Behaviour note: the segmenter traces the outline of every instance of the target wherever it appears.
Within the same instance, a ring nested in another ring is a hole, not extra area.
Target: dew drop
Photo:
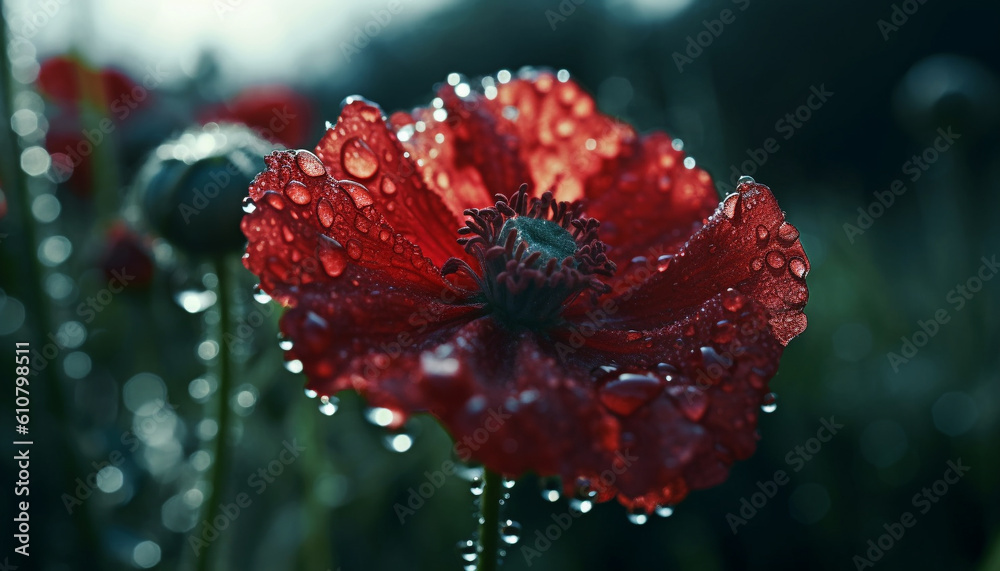
[[[799,257],[794,257],[790,259],[788,264],[790,272],[796,277],[802,279],[807,275],[808,269],[804,260]]]
[[[347,265],[347,261],[344,249],[337,241],[325,236],[321,236],[319,245],[317,247],[317,256],[327,275],[331,277],[337,277],[342,274]]]
[[[411,435],[404,433],[386,435],[383,441],[387,449],[393,452],[402,453],[411,449],[413,445],[413,438]]]
[[[599,397],[603,405],[613,412],[622,416],[628,416],[632,414],[642,406],[657,397],[662,391],[664,381],[658,377],[647,374],[624,373],[603,385],[599,390]]]
[[[256,209],[256,205],[252,198],[248,196],[242,200],[242,208],[245,213],[253,213]]]
[[[372,177],[377,171],[379,167],[377,155],[372,150],[364,141],[357,137],[353,137],[345,142],[341,150],[341,159],[343,167],[347,173],[354,177],[364,179]]]
[[[664,517],[664,518],[672,516],[674,512],[674,510],[671,506],[661,505],[655,507],[655,513],[660,517]]]
[[[327,198],[321,198],[317,206],[317,218],[324,227],[328,228],[332,226],[334,222],[335,216],[334,208]]]
[[[643,509],[639,508],[635,508],[630,510],[627,514],[627,518],[630,523],[637,525],[642,525],[648,522],[648,515]]]
[[[271,207],[277,210],[283,210],[285,206],[285,202],[281,195],[274,191],[268,191],[263,194],[265,199]]]
[[[347,253],[350,258],[354,260],[359,260],[362,255],[362,245],[356,240],[352,239],[348,241],[347,249]]]
[[[521,533],[521,527],[520,523],[507,519],[501,529],[501,539],[506,543],[511,545],[515,544],[519,541]]]
[[[591,501],[587,500],[583,500],[576,498],[574,498],[569,501],[569,507],[571,511],[580,514],[585,514],[591,511],[593,505]]]
[[[515,485],[517,480],[505,478],[502,481],[502,486],[506,489],[512,489]]]
[[[735,193],[727,196],[723,203],[723,212],[726,217],[730,219],[735,218],[738,212],[738,208],[741,198],[740,194]]]
[[[472,478],[470,485],[470,489],[471,493],[475,496],[481,496],[484,490],[484,480],[481,476],[477,475]]]
[[[767,253],[766,258],[767,263],[771,268],[778,269],[782,268],[785,264],[785,259],[784,255],[780,252],[776,250],[773,250]]]
[[[675,399],[677,405],[684,416],[693,422],[699,422],[707,410],[708,402],[708,398],[705,392],[694,386],[678,387],[670,392],[671,396]]]
[[[381,190],[384,194],[389,195],[394,194],[397,190],[396,183],[386,176],[382,181],[381,186]]]
[[[317,397],[319,393],[311,389],[307,388],[303,390],[306,397],[312,399]]]
[[[756,236],[759,241],[766,241],[769,237],[769,232],[767,228],[763,225],[758,225],[756,228]]]
[[[550,502],[555,502],[559,500],[561,496],[561,491],[562,487],[560,478],[556,476],[557,477],[550,477],[540,480],[541,494],[544,499]]]
[[[751,261],[750,266],[753,271],[759,271],[763,268],[764,262],[761,257],[756,257]]]
[[[777,396],[775,392],[771,392],[766,394],[763,398],[762,402],[761,409],[764,413],[773,413],[777,408]]]
[[[457,547],[460,556],[464,561],[471,562],[475,561],[478,556],[478,549],[475,541],[471,540],[467,540],[458,542]]]
[[[657,262],[657,272],[663,272],[667,270],[674,259],[673,255],[666,254],[658,257]]]
[[[360,209],[370,205],[374,202],[367,189],[361,184],[351,181],[340,181],[339,184],[342,189],[350,196],[356,208]]]
[[[326,416],[331,416],[336,413],[339,407],[339,400],[335,397],[323,396],[320,400],[319,411]]]
[[[737,187],[751,184],[755,184],[755,180],[750,176],[744,175],[738,178]]]
[[[272,298],[265,292],[261,289],[259,283],[253,287],[253,297],[255,301],[261,304],[266,304],[270,302]]]
[[[722,305],[727,311],[734,312],[740,311],[743,307],[745,301],[744,296],[733,288],[728,288],[722,295]]]
[[[293,180],[287,183],[284,188],[284,192],[293,203],[300,205],[304,205],[309,203],[312,197],[311,193],[304,183]]]
[[[783,222],[779,227],[777,233],[778,238],[782,241],[789,244],[793,243],[799,236],[799,232],[791,223]]]
[[[309,176],[318,177],[326,174],[326,168],[317,156],[307,150],[298,150],[296,157],[296,161],[302,172]]]
[[[293,347],[293,342],[292,340],[281,335],[278,335],[278,344],[279,348],[285,351],[291,350]]]

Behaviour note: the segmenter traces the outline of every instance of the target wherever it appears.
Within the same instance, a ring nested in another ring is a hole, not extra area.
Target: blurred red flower
[[[746,179],[720,205],[709,174],[695,167],[663,132],[644,135],[596,110],[594,102],[575,82],[546,72],[527,71],[512,80],[508,73],[482,79],[482,92],[464,83],[444,86],[429,107],[385,117],[377,105],[352,97],[314,151],[274,152],[249,190],[255,208],[241,224],[249,242],[243,263],[260,278],[260,287],[288,308],[280,324],[293,344],[286,357],[302,361],[312,389],[323,395],[354,388],[373,406],[392,409],[394,427],[419,410],[433,413],[454,437],[458,454],[511,477],[526,472],[561,476],[568,492],[582,486],[601,501],[616,497],[628,507],[648,511],[680,501],[689,491],[722,483],[732,462],[749,457],[755,449],[757,416],[786,343],[805,329],[806,275],[810,267],[794,227],[786,222],[769,188]]]
[[[212,106],[202,112],[200,118],[203,124],[211,121],[242,123],[257,131],[262,137],[272,142],[294,147],[306,144],[312,122],[312,112],[309,100],[292,90],[282,86],[259,86],[249,88],[241,92],[229,102]]]

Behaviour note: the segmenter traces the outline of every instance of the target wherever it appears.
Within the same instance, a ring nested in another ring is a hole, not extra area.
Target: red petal
[[[329,129],[315,150],[333,178],[359,181],[368,188],[387,222],[408,240],[420,243],[426,255],[439,267],[450,257],[466,258],[466,253],[457,244],[457,231],[463,222],[435,193],[431,193],[416,174],[416,167],[413,160],[406,155],[395,135],[388,127],[378,107],[365,101],[356,100],[344,106],[336,125]]]
[[[289,147],[298,147],[306,144],[312,118],[312,112],[309,100],[296,92],[284,86],[259,86],[246,89],[224,105],[219,105],[207,110],[200,115],[201,122],[216,121],[235,121],[246,125],[254,129],[266,139],[283,144]]]
[[[724,201],[702,229],[697,232],[663,270],[639,268],[624,277],[622,281],[635,283],[651,273],[650,278],[622,296],[616,307],[636,327],[670,321],[727,288],[734,288],[766,309],[773,333],[782,344],[786,344],[806,328],[806,318],[802,311],[808,299],[808,291],[804,279],[809,270],[809,263],[798,237],[798,231],[788,223],[769,189],[761,184],[744,184]]]
[[[375,206],[369,192],[357,183],[333,180],[317,157],[308,151],[273,152],[266,158],[267,170],[257,176],[250,188],[250,196],[257,208],[243,219],[242,228],[249,241],[243,264],[261,278],[261,287],[281,303],[295,306],[305,284],[317,283],[324,287],[338,287],[349,282],[343,275],[350,266],[374,284],[404,288],[410,292],[437,295],[446,286],[432,261],[422,256],[421,249],[396,232]]]

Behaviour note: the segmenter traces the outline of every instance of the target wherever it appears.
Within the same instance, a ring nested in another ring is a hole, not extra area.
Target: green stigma
[[[527,248],[525,256],[538,252],[540,256],[536,263],[535,267],[540,267],[547,263],[549,259],[555,259],[559,262],[574,255],[578,246],[572,234],[558,223],[549,220],[524,216],[518,216],[507,220],[503,225],[499,233],[499,243],[503,245],[511,231],[517,231],[514,247],[515,251],[523,242]]]

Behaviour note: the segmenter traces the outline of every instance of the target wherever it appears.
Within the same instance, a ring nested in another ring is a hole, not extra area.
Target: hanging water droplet
[[[293,342],[291,339],[287,338],[280,334],[278,336],[278,344],[279,348],[285,351],[291,350],[293,346]]]
[[[365,410],[365,417],[369,422],[378,426],[385,427],[390,426],[394,421],[394,413],[391,409],[379,407],[373,407]]]
[[[598,495],[597,490],[593,488],[589,480],[582,477],[577,479],[576,486],[576,497],[582,499],[593,499]]]
[[[604,406],[610,410],[622,416],[628,416],[632,414],[642,406],[655,398],[662,392],[663,380],[650,374],[623,373],[600,387],[599,392],[599,398]]]
[[[312,389],[306,388],[304,391],[305,396],[310,399],[318,397],[318,393]]]
[[[266,304],[270,302],[272,298],[265,292],[261,289],[259,283],[253,287],[253,297],[255,301],[261,304]]]
[[[794,257],[789,260],[789,271],[796,277],[802,279],[807,275],[808,271],[807,265],[803,259],[799,257]]]
[[[648,522],[648,515],[643,509],[639,508],[632,508],[627,514],[627,518],[630,523],[637,525],[642,525]]]
[[[673,515],[674,511],[673,507],[665,505],[655,506],[655,513],[660,517],[664,518],[669,517]]]
[[[326,416],[331,416],[336,413],[339,407],[339,400],[335,397],[323,396],[320,400],[319,411]]]
[[[478,555],[478,548],[476,542],[470,539],[468,540],[458,542],[457,547],[460,556],[464,561],[471,562],[476,560]]]
[[[384,439],[385,446],[391,451],[401,453],[408,451],[413,446],[413,438],[409,434],[399,433],[400,434],[387,435]]]
[[[514,479],[510,479],[504,478],[502,481],[503,488],[510,489],[514,487],[516,482]]]
[[[777,233],[779,240],[789,244],[793,243],[799,236],[799,232],[791,223],[783,222],[779,227]]]
[[[243,199],[242,204],[243,211],[246,213],[253,213],[256,209],[256,205],[254,201],[248,196]]]
[[[583,500],[576,498],[572,498],[569,502],[569,506],[570,510],[576,513],[583,514],[590,512],[593,506],[592,502],[588,500]]]
[[[657,262],[657,271],[662,272],[666,271],[669,267],[674,258],[673,255],[666,254],[658,257]]]
[[[214,291],[208,290],[197,290],[189,289],[177,293],[174,297],[174,301],[187,312],[192,314],[202,312],[213,306],[216,302],[217,297]]]
[[[761,410],[765,413],[773,413],[777,408],[777,396],[775,392],[770,392],[764,396],[761,407]]]
[[[319,245],[317,247],[317,256],[326,274],[331,277],[337,277],[341,275],[347,266],[347,261],[346,254],[343,247],[335,240],[326,236],[320,235]]]
[[[500,532],[501,534],[501,539],[506,543],[511,545],[515,544],[519,541],[521,532],[521,527],[520,523],[508,519],[503,525]]]
[[[559,500],[561,496],[561,479],[557,476],[545,478],[540,480],[541,494],[544,499],[550,502],[555,502]]]
[[[750,176],[744,175],[740,176],[737,182],[737,187],[744,185],[755,184],[755,179]]]
[[[473,477],[470,483],[470,489],[471,493],[475,496],[479,496],[483,494],[485,483],[482,477],[477,475]]]
[[[369,178],[375,174],[379,167],[377,155],[372,150],[361,138],[354,137],[345,142],[341,150],[341,159],[342,165],[346,172],[353,177],[364,179]]]
[[[284,365],[287,370],[292,373],[297,374],[302,372],[304,368],[303,363],[299,360],[295,359],[295,360],[286,361]]]

